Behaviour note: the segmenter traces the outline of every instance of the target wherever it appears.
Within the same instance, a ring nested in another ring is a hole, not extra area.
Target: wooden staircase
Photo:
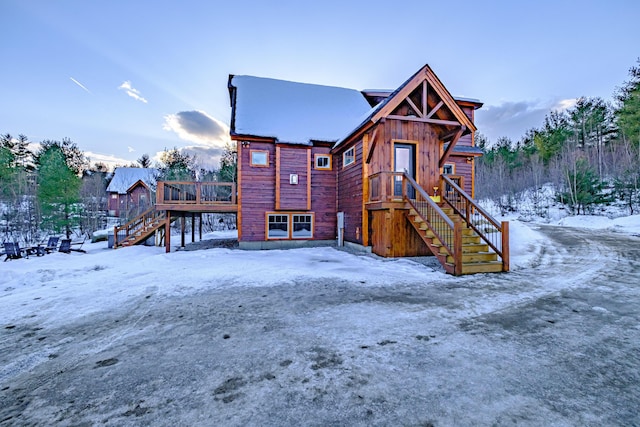
[[[413,208],[409,210],[408,217],[410,223],[440,262],[449,274],[467,274],[497,272],[502,271],[502,262],[498,260],[498,255],[493,251],[488,246],[475,231],[462,222],[461,217],[454,212],[452,207],[440,206],[442,211],[455,223],[460,223],[460,228],[462,244],[461,257],[461,270],[456,273],[456,265],[455,256],[449,252],[443,243],[429,227],[424,217]],[[439,218],[432,218],[433,228],[438,228],[437,223]]]
[[[129,222],[122,226],[114,228],[114,249],[121,247],[131,246],[142,243],[158,230],[165,226],[166,218],[164,211],[156,211],[155,208],[151,208]]]
[[[437,258],[449,274],[457,275],[509,271],[509,235],[508,222],[499,223],[472,200],[455,182],[443,175],[441,186],[444,190],[439,201],[435,201],[409,176],[405,174],[403,179],[408,186],[403,191],[403,197],[410,207],[406,218],[430,250]]]

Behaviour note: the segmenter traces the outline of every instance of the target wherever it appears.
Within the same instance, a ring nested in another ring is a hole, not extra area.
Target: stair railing
[[[164,214],[163,212],[155,210],[155,206],[150,208],[135,218],[123,225],[114,227],[114,242],[113,247],[117,248],[121,242],[145,227],[156,219]]]
[[[509,223],[505,221],[500,223],[497,221],[473,200],[465,191],[446,175],[441,175],[441,181],[442,197],[454,210],[481,238],[486,243],[496,252],[501,259],[503,264],[503,271],[509,271]]]
[[[442,244],[448,255],[451,255],[455,261],[454,269],[457,273],[462,271],[462,227],[460,222],[454,222],[438,205],[412,177],[404,172],[403,179],[404,183],[413,189],[413,191],[403,190],[404,194],[412,194],[415,198],[406,197],[405,199],[409,204],[422,218],[429,229]]]

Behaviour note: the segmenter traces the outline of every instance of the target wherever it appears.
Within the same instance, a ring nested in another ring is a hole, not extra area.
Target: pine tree
[[[42,149],[38,155],[38,182],[37,197],[43,218],[43,225],[57,233],[64,232],[69,239],[72,229],[79,224],[80,216],[80,196],[81,180],[67,163],[63,150],[59,145],[54,144]]]
[[[220,164],[219,179],[222,182],[237,182],[237,152],[235,147],[231,143],[227,143],[224,148],[224,151],[220,160]]]
[[[564,171],[565,177],[565,191],[558,194],[557,199],[568,206],[571,212],[578,215],[587,213],[593,211],[594,205],[606,203],[610,200],[603,194],[604,186],[604,182],[599,179],[597,173],[584,158],[579,158],[569,163]]]
[[[630,78],[622,87],[617,90],[615,97],[618,103],[618,107],[615,113],[618,125],[623,136],[633,143],[636,147],[640,145],[640,58],[637,59],[638,65],[630,68],[629,72]]]
[[[160,156],[160,160],[162,163],[160,170],[160,179],[170,181],[174,180],[178,181],[183,180],[191,180],[195,179],[195,172],[194,170],[195,158],[187,154],[181,153],[175,146],[173,149],[164,151]]]

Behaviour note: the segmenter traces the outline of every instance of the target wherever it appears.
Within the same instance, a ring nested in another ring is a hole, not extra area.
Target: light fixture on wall
[[[466,158],[466,162],[469,163],[471,163],[473,161],[473,157],[470,156]]]
[[[250,141],[242,141],[241,143],[242,147],[246,147],[250,145]]]

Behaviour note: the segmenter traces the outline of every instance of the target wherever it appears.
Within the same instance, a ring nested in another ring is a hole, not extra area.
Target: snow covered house
[[[157,169],[148,168],[120,167],[115,169],[113,176],[106,190],[108,194],[108,198],[107,207],[109,216],[120,217],[128,217],[137,215],[151,207],[153,200],[153,190],[156,184],[156,177],[158,173]]]
[[[237,220],[240,246],[246,248],[296,247],[305,244],[344,243],[358,246],[385,257],[436,255],[449,273],[460,274],[508,270],[508,223],[498,223],[474,202],[474,159],[483,153],[474,146],[474,111],[483,105],[479,100],[453,97],[429,66],[425,65],[395,90],[358,90],[231,74],[228,81],[231,106],[231,138],[237,142],[238,161]]]

